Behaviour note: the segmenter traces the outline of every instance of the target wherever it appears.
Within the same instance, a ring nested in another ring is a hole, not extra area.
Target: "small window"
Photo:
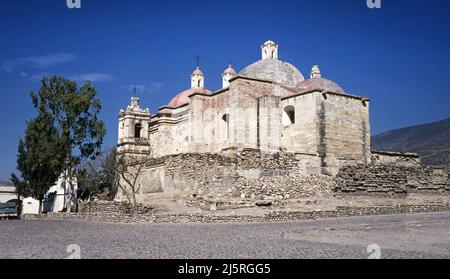
[[[293,124],[295,124],[295,108],[292,106],[288,106],[284,109],[283,113],[282,122],[284,126],[289,126]]]
[[[222,137],[223,141],[227,142],[229,140],[230,136],[230,115],[228,114],[226,114],[222,116],[221,127],[222,125]]]
[[[141,134],[142,126],[140,123],[137,123],[135,126],[135,138],[141,138]]]

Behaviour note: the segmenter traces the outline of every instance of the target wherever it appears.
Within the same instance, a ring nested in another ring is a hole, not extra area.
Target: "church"
[[[130,106],[119,112],[118,139],[117,149],[119,154],[126,154],[148,159],[157,158],[165,158],[182,154],[214,154],[222,156],[233,156],[243,151],[250,150],[269,157],[284,154],[295,156],[300,174],[320,174],[333,175],[345,164],[371,163],[370,140],[369,98],[348,93],[336,83],[324,77],[318,65],[312,66],[309,77],[305,79],[301,71],[293,65],[279,58],[279,45],[270,39],[261,46],[261,59],[237,73],[230,64],[221,75],[223,85],[221,89],[212,91],[205,87],[207,77],[198,66],[190,76],[191,87],[177,94],[155,113],[141,107],[137,97],[132,97]]]
[[[282,151],[300,153],[316,157],[323,164],[345,161],[368,162],[370,155],[369,98],[357,96],[348,93],[334,82],[323,77],[318,66],[313,66],[309,78],[305,79],[301,72],[293,65],[278,58],[278,45],[272,41],[268,41],[261,46],[261,59],[243,69],[239,74],[229,65],[222,74],[223,88],[213,92],[205,88],[205,75],[198,66],[191,75],[191,87],[175,96],[155,114],[151,114],[149,110],[140,108],[138,98],[133,97],[130,106],[119,114],[119,133],[118,140],[119,152],[131,152],[156,157],[184,153],[218,153],[232,149],[252,148],[271,153]]]

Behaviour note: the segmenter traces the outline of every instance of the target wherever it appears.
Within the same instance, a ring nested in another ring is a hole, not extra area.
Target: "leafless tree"
[[[116,169],[118,177],[118,186],[131,204],[135,206],[137,205],[136,195],[138,194],[141,188],[141,184],[139,179],[145,166],[145,161],[140,158],[129,155],[128,156],[120,155],[117,159]]]

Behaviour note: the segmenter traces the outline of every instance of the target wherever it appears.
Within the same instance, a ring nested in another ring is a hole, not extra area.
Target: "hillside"
[[[448,119],[428,124],[408,127],[397,130],[389,131],[372,137],[372,150],[390,151],[409,152],[419,153],[421,155],[423,163],[429,165],[450,165],[450,118]]]

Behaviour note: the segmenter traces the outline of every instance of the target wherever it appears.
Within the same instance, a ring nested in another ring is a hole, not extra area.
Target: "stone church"
[[[217,177],[232,176],[257,177],[276,172],[299,175],[320,174],[335,175],[343,164],[369,163],[371,159],[370,142],[369,98],[348,93],[336,83],[322,76],[319,66],[313,65],[308,79],[294,65],[279,59],[279,46],[270,40],[261,45],[261,59],[246,67],[238,73],[229,65],[222,74],[223,87],[213,92],[205,87],[205,75],[198,66],[190,76],[191,87],[175,96],[157,112],[152,114],[149,110],[141,108],[137,97],[132,97],[130,106],[119,112],[118,153],[138,156],[147,162],[143,182],[148,193],[190,188],[198,182],[187,181],[190,176],[172,169],[193,168],[194,163],[200,176],[204,169],[217,168],[216,172],[222,173]],[[231,163],[220,164],[229,159]]]

